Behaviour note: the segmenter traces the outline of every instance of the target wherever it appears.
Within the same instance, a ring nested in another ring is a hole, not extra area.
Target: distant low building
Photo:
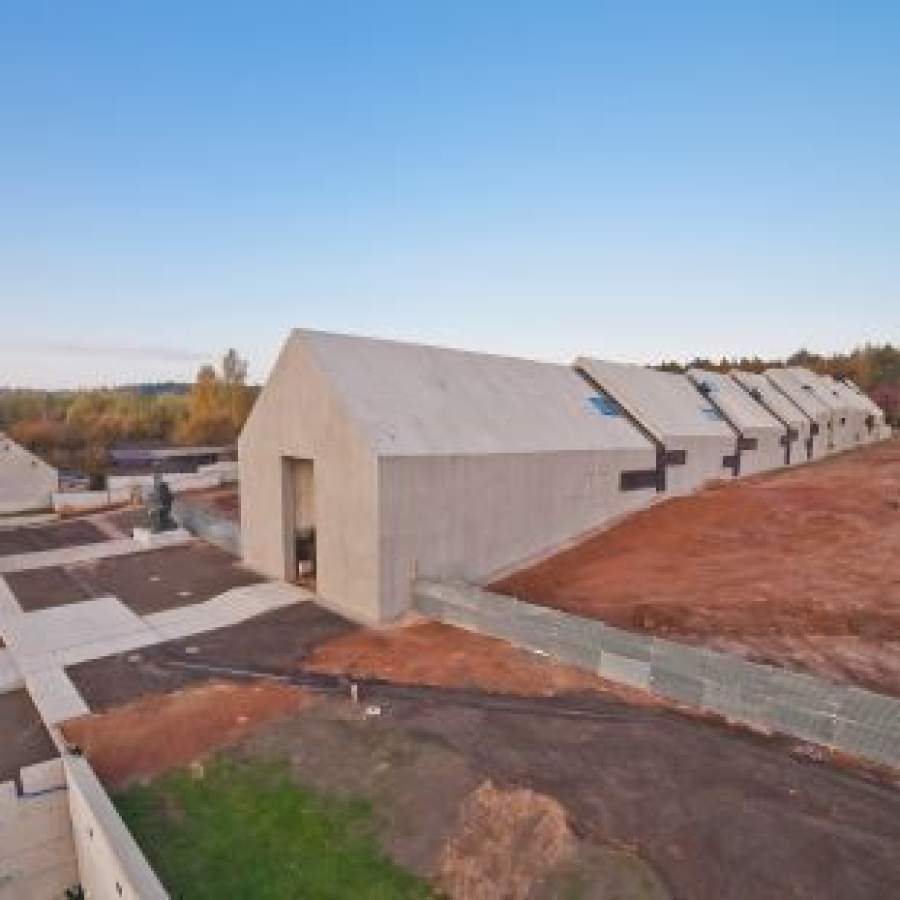
[[[175,446],[154,442],[117,443],[108,453],[110,465],[108,474],[142,474],[157,471],[169,473],[187,473],[194,472],[200,467],[234,459],[235,447],[219,446]]]
[[[59,478],[57,470],[11,439],[4,433],[0,432],[0,514],[7,514],[46,509],[50,507],[52,495],[58,488]]]

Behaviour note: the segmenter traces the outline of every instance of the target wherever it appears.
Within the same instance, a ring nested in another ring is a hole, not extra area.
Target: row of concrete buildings
[[[685,375],[582,357],[569,366],[403,343],[299,330],[290,335],[243,431],[239,446],[244,561],[272,577],[291,580],[313,570],[320,598],[354,619],[370,622],[390,621],[410,608],[415,578],[483,583],[555,551],[661,498],[690,492],[712,479],[729,479],[815,459],[889,436],[881,410],[856,388],[797,368],[726,375],[692,369]]]

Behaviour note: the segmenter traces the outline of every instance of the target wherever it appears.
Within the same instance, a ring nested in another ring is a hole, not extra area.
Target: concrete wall
[[[900,699],[772,666],[752,663],[738,656],[626,630],[465,585],[416,582],[416,607],[434,619],[487,634],[596,673],[602,677],[662,696],[677,703],[755,727],[787,734],[885,765],[900,769]]]
[[[168,895],[151,868],[86,760],[81,757],[65,757],[64,764],[68,788],[69,811],[71,818],[71,829],[78,861],[79,877],[87,900],[168,900]]]
[[[773,387],[779,391],[806,415],[810,423],[812,459],[820,459],[835,450],[832,434],[833,430],[833,411],[819,400],[813,392],[805,389],[793,372],[783,368],[773,368],[765,371],[764,375]]]
[[[2,433],[0,431],[0,514],[21,512],[49,508],[51,500],[51,494],[58,489],[58,474],[56,470]]]
[[[379,586],[379,552],[377,503],[378,469],[376,457],[351,424],[332,388],[301,341],[293,337],[285,344],[265,389],[257,401],[239,440],[242,556],[247,564],[274,579],[286,578],[289,555],[286,533],[285,489],[282,462],[285,457],[313,460],[317,517],[317,592],[327,601],[350,616],[366,622],[383,619]]]
[[[861,396],[850,387],[826,375],[819,378],[834,397],[842,403],[846,409],[852,425],[854,438],[858,444],[865,444],[875,442],[881,439],[881,432],[879,418],[883,423],[883,414],[877,406]],[[873,406],[877,409],[880,416],[872,411]]]
[[[622,471],[654,472],[655,446],[617,412],[600,409],[596,392],[568,367],[431,347],[295,331],[287,342],[239,440],[242,550],[245,562],[274,578],[288,577],[296,499],[292,486],[293,459],[312,461],[312,486],[300,484],[300,494],[312,495],[316,529],[316,589],[322,600],[352,618],[372,623],[394,618],[410,607],[413,574],[424,569],[438,578],[460,572],[479,579],[570,542],[627,511],[648,504],[656,496],[653,489],[622,491]]]
[[[735,454],[737,445],[737,433],[683,375],[656,371],[638,366],[604,362],[582,356],[574,362],[575,367],[620,405],[669,452],[682,450],[686,456],[684,464],[668,466],[666,474],[667,492],[673,494],[689,493],[710,480],[732,477],[732,471],[723,464],[723,458]]]
[[[656,451],[648,442],[643,449],[535,454],[496,454],[472,456],[389,457],[381,459],[379,485],[381,501],[380,541],[383,612],[389,619],[410,607],[412,580],[417,577],[448,579],[459,578],[480,583],[566,545],[632,511],[649,505],[657,496],[654,488],[622,492],[620,482],[623,470],[653,470]]]
[[[64,897],[65,890],[79,884],[79,875],[61,763],[59,759],[22,769],[20,777],[25,791],[19,795],[14,781],[0,783],[0,900],[53,900]]]
[[[749,396],[780,421],[795,436],[790,445],[790,465],[796,465],[809,461],[810,418],[782,393],[762,374],[732,370],[730,374],[735,383],[748,392]]]
[[[688,377],[740,435],[743,440],[740,451],[740,475],[748,475],[781,467],[787,463],[785,444],[788,436],[787,428],[726,374],[693,368],[687,371]]]
[[[841,452],[859,445],[859,440],[862,423],[858,412],[851,409],[844,400],[835,394],[820,376],[803,367],[788,367],[788,371],[792,374],[804,390],[814,395],[819,402],[830,410],[832,425],[832,448],[834,452]]]

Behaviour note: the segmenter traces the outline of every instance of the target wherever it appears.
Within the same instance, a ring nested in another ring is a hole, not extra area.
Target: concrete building
[[[6,514],[36,510],[48,509],[51,504],[51,496],[58,488],[58,471],[52,467],[0,431],[0,514]]]
[[[877,401],[867,394],[849,378],[841,382],[856,394],[858,400],[872,418],[876,439],[886,439],[892,437],[892,428],[887,422],[887,411],[880,406]]]
[[[845,399],[835,393],[822,377],[803,367],[788,367],[788,371],[792,374],[805,390],[812,393],[822,404],[830,409],[832,426],[831,438],[834,452],[840,452],[859,445],[858,436],[863,424],[858,410],[850,406]]]
[[[783,424],[788,437],[785,449],[785,461],[792,465],[803,463],[812,459],[812,448],[810,434],[811,420],[786,396],[782,393],[762,374],[737,370],[733,370],[730,374],[735,383],[745,390],[752,399]]]
[[[836,449],[833,440],[833,409],[826,405],[789,370],[785,368],[773,368],[765,371],[764,375],[771,384],[804,413],[810,423],[810,447],[811,459],[819,459]]]
[[[678,494],[690,492],[707,481],[737,475],[740,463],[739,436],[709,401],[701,395],[685,375],[658,371],[635,365],[612,363],[581,356],[574,364],[592,386],[603,392],[627,414],[654,442],[657,447],[661,489]]]
[[[819,376],[824,388],[845,408],[850,431],[850,436],[856,445],[874,442],[881,439],[881,431],[877,424],[876,418],[869,405],[861,396],[847,385],[827,375]]]
[[[247,563],[271,577],[295,579],[300,565],[314,569],[317,595],[340,611],[361,621],[386,621],[401,614],[411,605],[411,584],[415,577],[483,582],[558,549],[655,499],[656,450],[652,441],[570,367],[461,351],[299,330],[291,333],[240,437],[239,452],[243,555]],[[728,453],[734,442],[729,432],[715,447]],[[721,432],[727,427],[719,420],[706,419]]]
[[[770,413],[727,374],[692,368],[687,371],[687,376],[697,389],[719,412],[738,434],[740,447],[739,474],[748,475],[788,465],[790,448],[788,430],[784,424]]]

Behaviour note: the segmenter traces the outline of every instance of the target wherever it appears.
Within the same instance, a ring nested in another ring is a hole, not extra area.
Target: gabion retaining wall
[[[240,555],[240,526],[229,519],[214,514],[193,504],[176,499],[173,505],[173,515],[179,525],[191,533],[206,540],[235,555]]]
[[[417,581],[414,590],[416,606],[423,614],[446,623],[494,636],[569,664],[585,668],[611,680],[642,689],[686,705],[721,715],[736,722],[773,730],[900,769],[900,699],[770,666],[749,662],[738,656],[635,633],[463,584]]]

